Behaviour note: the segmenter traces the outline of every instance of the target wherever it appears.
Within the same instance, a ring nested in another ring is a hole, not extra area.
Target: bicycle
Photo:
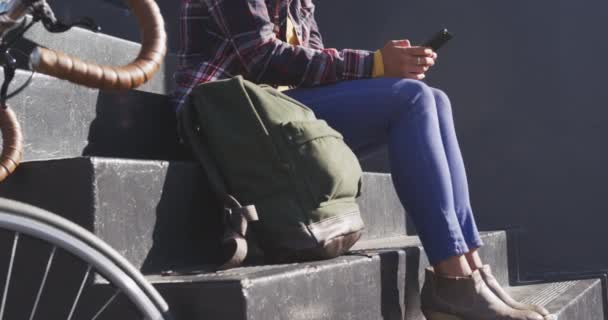
[[[160,295],[141,273],[122,256],[97,237],[83,228],[53,213],[25,204],[0,198],[0,236],[9,240],[9,255],[6,266],[0,266],[0,271],[6,267],[5,283],[0,282],[0,320],[7,314],[13,319],[16,308],[10,302],[10,290],[15,284],[17,271],[21,271],[19,259],[24,253],[20,248],[34,244],[39,246],[25,252],[30,253],[46,252],[43,273],[31,308],[26,308],[30,320],[43,313],[40,309],[55,261],[69,257],[78,261],[78,270],[84,270],[70,306],[64,312],[68,319],[81,318],[84,289],[98,274],[110,284],[112,292],[98,309],[87,305],[91,319],[98,319],[106,312],[111,304],[123,297],[127,299],[144,319],[170,319],[169,307]],[[163,19],[157,4],[152,0],[126,0],[137,20],[142,34],[142,48],[137,58],[131,63],[122,67],[109,67],[83,61],[52,49],[40,47],[35,48],[30,57],[32,70],[95,89],[126,90],[135,88],[149,80],[160,67],[166,53],[166,36]],[[99,29],[91,19],[84,19],[68,25],[56,19],[50,6],[43,0],[10,0],[6,11],[0,14],[0,62],[4,70],[5,78],[0,91],[0,129],[3,140],[3,147],[0,156],[0,181],[4,180],[18,167],[23,155],[23,136],[15,114],[7,104],[7,100],[23,91],[31,82],[33,75],[16,91],[9,94],[8,89],[17,69],[17,61],[11,53],[11,45],[36,23],[41,22],[49,32],[64,32],[75,26],[81,26],[95,30]],[[26,14],[32,16],[31,22],[25,19]],[[8,34],[16,34],[9,38]]]

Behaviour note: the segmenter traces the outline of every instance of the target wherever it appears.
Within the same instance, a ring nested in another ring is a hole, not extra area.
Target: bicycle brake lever
[[[92,31],[97,32],[101,31],[101,29],[93,19],[89,17],[85,17],[81,19],[71,23],[65,23],[56,18],[54,13],[51,7],[44,0],[39,2],[33,6],[33,16],[36,21],[41,21],[46,30],[52,33],[62,33],[67,31],[76,26],[82,27],[88,29]]]
[[[11,56],[9,52],[4,52],[4,56],[5,62],[3,65],[4,77],[4,81],[0,89],[0,107],[6,108],[6,102],[8,98],[8,88],[15,76],[16,70],[16,62],[15,58]]]
[[[90,30],[96,32],[100,32],[101,28],[93,19],[88,17],[85,17],[73,23],[66,24],[56,19],[54,21],[51,19],[42,19],[43,24],[46,30],[52,33],[62,33],[67,31],[74,27],[82,27]]]

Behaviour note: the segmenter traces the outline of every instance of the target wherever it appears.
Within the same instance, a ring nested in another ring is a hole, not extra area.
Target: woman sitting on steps
[[[544,319],[549,314],[544,308],[516,302],[502,289],[492,274],[489,266],[484,265],[477,251],[482,245],[470,205],[466,174],[455,132],[450,102],[446,94],[421,82],[427,72],[436,62],[437,54],[428,48],[414,46],[407,40],[390,41],[381,49],[375,52],[347,49],[340,51],[324,48],[314,16],[314,4],[309,0],[182,0],[180,68],[176,74],[177,89],[175,95],[176,109],[180,108],[193,88],[202,83],[241,75],[252,82],[297,87],[284,93],[310,107],[318,117],[343,134],[346,142],[360,156],[388,144],[393,182],[401,202],[413,220],[432,267],[428,269],[422,293],[422,309],[428,320]]]

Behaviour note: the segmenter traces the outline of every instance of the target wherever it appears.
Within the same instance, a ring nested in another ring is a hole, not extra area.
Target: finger
[[[422,80],[426,78],[426,75],[423,73],[419,73],[421,74],[412,74],[414,77],[411,79]]]
[[[426,77],[424,73],[416,74],[418,73],[410,73],[406,75],[405,78],[417,80],[422,80]]]
[[[438,58],[438,54],[435,52],[434,51],[432,56],[433,60],[436,60]]]
[[[419,74],[427,72],[429,69],[429,67],[427,66],[414,66],[409,68],[409,72],[412,73]]]
[[[410,56],[407,58],[407,62],[409,65],[416,66],[425,66],[429,67],[434,65],[435,64],[435,60],[429,57],[414,56]]]
[[[421,56],[432,57],[433,53],[433,50],[429,48],[421,47],[410,47],[406,50],[408,54],[415,56]]]

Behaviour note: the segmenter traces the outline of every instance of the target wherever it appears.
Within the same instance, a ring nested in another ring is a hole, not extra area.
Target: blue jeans
[[[321,87],[292,89],[284,93],[312,108],[318,118],[326,120],[332,127],[342,133],[347,144],[360,156],[388,144],[391,172],[395,188],[402,204],[413,220],[430,262],[433,266],[449,257],[462,255],[482,245],[472,212],[465,169],[455,132],[450,101],[445,93],[416,80],[380,78],[364,80],[347,81]]]

